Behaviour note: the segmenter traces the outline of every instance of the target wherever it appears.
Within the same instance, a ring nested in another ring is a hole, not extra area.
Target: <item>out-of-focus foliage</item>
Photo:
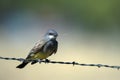
[[[82,24],[86,25],[83,27],[89,29],[94,30],[101,30],[116,27],[116,29],[120,29],[119,27],[120,25],[120,1],[118,0],[0,0],[0,15],[2,18],[0,19],[4,19],[5,16],[9,13],[14,10],[30,10],[34,12],[39,14],[39,12],[41,12],[46,11],[43,9],[48,9],[49,11],[49,8],[42,8],[45,6],[49,6],[59,13],[63,15],[64,15],[65,19],[69,22],[70,21],[76,24]]]

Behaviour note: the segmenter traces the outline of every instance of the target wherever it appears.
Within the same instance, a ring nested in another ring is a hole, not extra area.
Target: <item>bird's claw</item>
[[[51,60],[45,59],[45,63],[49,63],[50,61]]]

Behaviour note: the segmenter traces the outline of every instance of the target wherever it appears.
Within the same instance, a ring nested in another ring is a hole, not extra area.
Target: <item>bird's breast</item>
[[[49,57],[50,54],[48,53],[39,52],[35,54],[32,58],[37,59],[47,59],[45,58]]]

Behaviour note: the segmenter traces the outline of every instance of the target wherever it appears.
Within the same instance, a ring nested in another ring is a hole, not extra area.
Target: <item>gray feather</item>
[[[51,56],[52,53],[56,53],[57,52],[58,42],[55,40],[51,40],[49,41],[44,45],[43,50],[44,53],[50,53]]]

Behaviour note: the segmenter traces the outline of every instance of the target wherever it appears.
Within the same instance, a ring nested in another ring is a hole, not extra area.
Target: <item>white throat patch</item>
[[[55,37],[52,35],[47,36],[50,38],[48,39],[53,39]]]

